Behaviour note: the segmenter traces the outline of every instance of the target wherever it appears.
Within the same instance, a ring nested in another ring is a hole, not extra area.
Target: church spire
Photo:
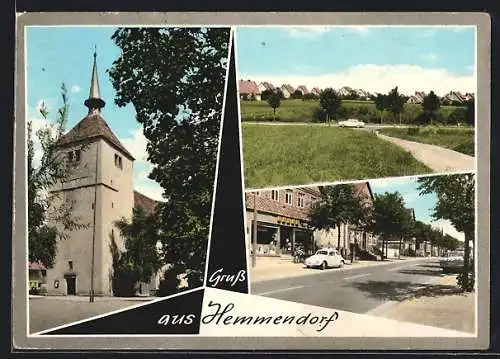
[[[94,58],[92,74],[90,87],[89,98],[84,102],[85,106],[89,108],[89,114],[100,113],[100,109],[105,106],[105,102],[100,97],[99,84],[97,71],[97,67],[96,58],[97,56],[95,48],[94,54]]]

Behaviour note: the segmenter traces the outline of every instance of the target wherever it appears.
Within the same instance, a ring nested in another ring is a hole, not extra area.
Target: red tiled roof
[[[58,144],[60,146],[65,146],[91,139],[103,138],[116,148],[123,152],[126,156],[132,160],[134,160],[134,158],[125,148],[114,134],[104,119],[98,114],[90,114],[84,118],[67,133],[62,136],[61,137]]]
[[[134,191],[134,208],[141,208],[148,214],[153,214],[155,210],[155,208],[158,202],[136,191]]]
[[[250,80],[244,81],[246,80],[240,80],[239,83],[239,93],[242,94],[256,94],[260,93],[258,86],[256,83]]]

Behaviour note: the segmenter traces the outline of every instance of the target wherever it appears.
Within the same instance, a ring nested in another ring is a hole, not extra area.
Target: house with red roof
[[[255,100],[260,101],[261,99],[261,90],[260,92],[259,87],[254,81],[248,80],[239,80],[238,85],[239,94],[241,99],[244,100]]]

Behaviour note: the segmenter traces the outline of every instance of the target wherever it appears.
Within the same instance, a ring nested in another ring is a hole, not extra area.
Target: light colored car
[[[345,263],[344,259],[336,249],[325,248],[317,251],[314,255],[309,257],[305,259],[305,265],[309,268],[314,267],[318,267],[322,269],[325,269],[329,267],[342,267]]]
[[[440,258],[439,263],[440,267],[441,267],[443,272],[447,273],[460,271],[463,269],[464,261],[464,251],[451,251],[444,256]]]
[[[338,122],[338,126],[341,127],[357,128],[361,128],[365,126],[366,125],[364,122],[357,119],[346,119],[348,120],[340,121]]]

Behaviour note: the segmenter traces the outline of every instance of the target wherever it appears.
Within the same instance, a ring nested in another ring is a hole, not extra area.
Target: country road
[[[474,157],[448,149],[433,145],[410,141],[384,135],[376,132],[378,137],[396,145],[411,153],[415,159],[424,164],[435,172],[437,173],[444,172],[450,172],[473,171],[475,167],[475,161]]]
[[[251,294],[270,297],[307,304],[348,311],[363,314],[369,314],[405,299],[420,295],[435,295],[445,288],[433,283],[443,276],[436,259],[423,258],[422,260],[407,262],[402,261],[387,265],[371,266],[347,271],[334,269],[325,271],[318,270],[318,274],[298,277],[291,277],[252,283]]]

